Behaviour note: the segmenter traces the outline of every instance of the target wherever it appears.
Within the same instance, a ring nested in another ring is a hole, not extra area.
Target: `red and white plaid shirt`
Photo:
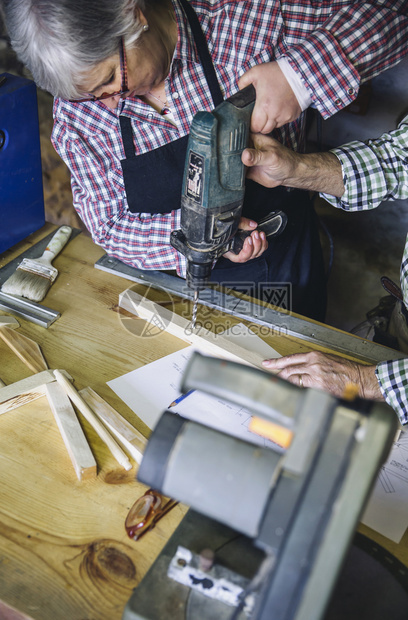
[[[285,57],[304,83],[316,108],[326,118],[351,103],[357,95],[361,80],[371,78],[399,61],[408,52],[408,0],[359,2],[348,0],[261,0],[191,0],[207,40],[209,49],[223,94],[228,97],[238,90],[237,81],[251,66]],[[136,97],[124,99],[116,110],[111,110],[101,102],[73,103],[59,99],[55,100],[52,139],[54,147],[71,170],[74,206],[96,242],[110,255],[141,269],[175,269],[184,276],[185,259],[169,245],[169,233],[180,226],[180,210],[165,214],[135,214],[128,211],[120,160],[125,157],[119,126],[119,113],[131,118],[136,154],[142,154],[188,134],[193,115],[200,110],[211,110],[213,105],[202,67],[197,57],[191,31],[184,14],[176,0],[172,0],[178,23],[178,40],[169,75],[166,79],[166,96],[172,111],[175,125]],[[304,114],[295,121],[277,130],[274,135],[287,146],[301,150],[304,142]]]

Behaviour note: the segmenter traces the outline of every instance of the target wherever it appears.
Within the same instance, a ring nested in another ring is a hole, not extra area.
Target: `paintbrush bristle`
[[[1,289],[3,293],[24,297],[36,302],[42,301],[47,293],[52,283],[51,279],[42,275],[32,273],[21,268],[21,266],[16,269],[16,270],[3,285]]]

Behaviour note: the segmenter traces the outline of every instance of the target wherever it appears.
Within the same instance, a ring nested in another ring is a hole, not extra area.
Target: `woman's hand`
[[[257,223],[249,219],[242,217],[239,224],[239,229],[244,230],[252,230],[253,232],[245,240],[242,248],[238,255],[230,251],[224,254],[224,257],[235,263],[244,263],[250,260],[261,256],[268,246],[265,233],[257,230]]]
[[[251,131],[258,133],[268,134],[274,129],[282,126],[298,118],[302,111],[297,99],[291,87],[286,79],[277,62],[270,62],[257,65],[246,72],[238,81],[239,88],[242,89],[251,84],[255,87],[256,93],[256,99],[254,109],[251,118]]]
[[[329,392],[335,396],[340,397],[344,396],[347,387],[352,384],[358,387],[358,395],[363,398],[380,401],[384,400],[375,374],[375,366],[366,366],[340,357],[335,355],[318,352],[312,352],[303,354],[296,354],[276,359],[264,360],[263,366],[297,386],[317,388]]]

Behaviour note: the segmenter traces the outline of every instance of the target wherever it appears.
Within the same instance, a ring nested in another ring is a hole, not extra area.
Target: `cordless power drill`
[[[252,84],[224,101],[211,112],[204,111],[196,113],[191,124],[184,173],[181,202],[181,229],[171,232],[171,245],[187,258],[186,282],[194,291],[194,304],[192,327],[195,326],[199,291],[207,287],[215,261],[228,251],[239,253],[247,236],[251,232],[238,230],[243,204],[245,188],[245,168],[241,160],[241,155],[248,142],[250,119],[255,100],[255,90]],[[258,225],[258,229],[264,231],[267,236],[273,236],[282,232],[286,224],[286,215],[280,211],[273,211]]]

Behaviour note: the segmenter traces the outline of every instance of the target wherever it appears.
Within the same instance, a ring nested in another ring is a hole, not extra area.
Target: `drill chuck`
[[[217,258],[217,248],[212,253],[211,250],[205,252],[200,249],[195,249],[188,243],[187,239],[182,230],[177,230],[171,232],[171,245],[186,257],[187,264],[186,269],[186,281],[188,286],[196,290],[202,290],[206,287],[211,275],[214,260]]]
[[[204,264],[202,263],[196,263],[188,261],[187,266],[186,277],[187,285],[192,288],[198,291],[205,289],[210,278],[212,269],[212,262]]]

